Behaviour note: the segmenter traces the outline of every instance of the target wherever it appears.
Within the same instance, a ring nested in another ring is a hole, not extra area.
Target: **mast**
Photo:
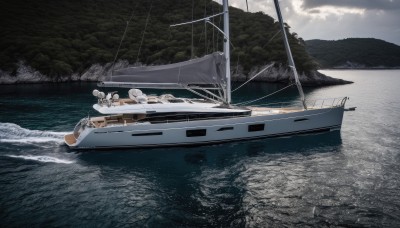
[[[224,46],[223,48],[224,54],[226,61],[226,70],[225,68],[226,74],[226,85],[225,96],[227,104],[231,104],[231,82],[230,61],[230,46],[229,40],[228,40],[230,36],[229,31],[229,17],[228,4],[228,0],[223,0],[224,23],[224,35],[225,33],[224,42]]]
[[[285,49],[288,57],[289,67],[292,68],[294,74],[296,86],[297,86],[301,99],[304,109],[307,109],[305,102],[305,98],[304,94],[298,75],[293,58],[289,44],[284,24],[282,17],[278,0],[274,0],[276,10],[281,29],[283,33],[283,37],[284,41]]]

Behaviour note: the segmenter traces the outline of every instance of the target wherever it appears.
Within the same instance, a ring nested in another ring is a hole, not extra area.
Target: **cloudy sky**
[[[376,38],[400,45],[400,0],[280,0],[281,9],[284,19],[291,27],[291,32],[296,32],[301,37],[306,40],[311,39],[317,39],[334,40],[352,37],[369,37]],[[248,0],[249,7],[249,11],[253,12],[257,12],[261,11],[277,19],[273,3],[273,0]],[[229,5],[246,10],[246,0],[230,0]]]

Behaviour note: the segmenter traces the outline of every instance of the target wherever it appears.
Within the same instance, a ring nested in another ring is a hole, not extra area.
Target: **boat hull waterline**
[[[159,147],[174,146],[186,146],[208,144],[273,137],[277,137],[300,134],[327,131],[340,130],[342,123],[344,108],[342,105],[337,107],[325,108],[280,114],[228,118],[220,119],[195,120],[178,122],[152,124],[152,123],[133,124],[124,126],[119,125],[100,128],[94,128],[88,127],[84,129],[73,143],[66,139],[72,135],[65,135],[65,141],[68,146],[75,149],[125,148]]]

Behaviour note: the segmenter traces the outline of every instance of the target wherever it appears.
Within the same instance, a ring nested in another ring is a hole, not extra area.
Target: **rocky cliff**
[[[44,75],[38,71],[27,65],[22,62],[19,62],[17,71],[15,76],[14,76],[7,72],[0,70],[0,84],[36,83],[46,83],[50,82],[54,83],[59,82],[88,81],[100,81],[104,79],[104,77],[111,74],[111,62],[104,65],[96,64],[93,65],[82,74],[75,73],[71,75],[67,75],[54,78]],[[256,77],[253,81],[261,82],[282,83],[288,83],[293,80],[293,75],[289,69],[290,68],[285,67],[280,64],[275,64],[274,66],[269,68]],[[299,75],[301,83],[306,86],[319,86],[336,85],[352,83],[352,82],[330,77],[316,71],[313,71],[307,75],[303,73]],[[241,65],[235,69],[233,69],[232,76],[232,81],[239,82],[245,81],[251,78],[267,66],[253,67],[247,76],[244,74]],[[114,69],[117,69],[134,66],[138,66],[138,64],[133,65],[128,63],[126,60],[120,60],[115,64]]]

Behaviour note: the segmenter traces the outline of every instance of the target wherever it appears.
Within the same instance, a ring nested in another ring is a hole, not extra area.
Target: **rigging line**
[[[192,24],[191,28],[192,26],[191,37],[191,59],[195,58],[194,57],[194,24],[192,23],[191,26]],[[194,20],[194,0],[192,0],[192,21]]]
[[[213,102],[218,102],[218,100],[216,100],[210,97],[206,97],[208,96],[202,94],[187,86],[184,88],[191,92],[195,94],[208,100],[215,101]]]
[[[238,76],[239,72],[239,64],[240,56],[238,52],[237,57],[236,69],[236,73]]]
[[[257,76],[261,75],[262,71],[263,72],[274,65],[275,64],[274,62],[272,63],[271,64],[267,66],[251,78],[238,87],[236,89],[232,90],[232,93],[239,89],[245,85],[249,82],[256,78]]]
[[[143,32],[141,41],[138,52],[136,62],[137,63],[139,59],[141,49],[144,39],[145,34],[149,20],[151,10],[153,5],[153,1],[151,1],[150,10],[149,8],[148,14],[146,20],[145,27]]]
[[[216,38],[216,50],[220,49],[219,48],[219,35],[220,35],[217,31]],[[216,9],[219,11],[223,13],[221,14],[225,13],[223,11],[222,3],[223,5],[222,0],[221,1],[221,3],[216,5],[219,6],[221,6],[221,9],[219,9],[219,7]],[[219,28],[221,25],[221,23],[222,17],[219,17],[218,26]],[[216,0],[215,2],[217,2]],[[214,20],[213,21],[214,23]]]
[[[205,22],[210,24],[214,27],[221,33],[222,33],[225,39],[227,39],[228,43],[229,42],[233,49],[233,50],[237,49],[235,47],[229,38],[230,37],[227,37],[225,33],[219,28],[210,21],[209,18],[206,18]]]
[[[185,22],[177,24],[170,25],[170,27],[174,27],[184,25],[200,22],[205,20],[208,19],[219,16],[224,14],[224,12],[220,12],[222,13],[218,13],[213,15],[207,16],[204,18],[202,18],[195,20],[187,22]]]
[[[260,100],[273,95],[286,89],[292,86],[293,85],[295,85],[295,83],[293,83],[279,90],[265,96],[255,99],[255,100],[243,102],[235,104],[236,105],[247,105],[249,104]]]
[[[201,35],[200,35],[198,43],[200,44],[201,40],[203,37],[204,30],[202,30]]]
[[[205,55],[209,54],[208,53],[207,46],[207,23],[205,23],[204,28],[205,34],[204,32],[205,38],[204,36],[205,40],[204,40],[205,42]],[[205,0],[204,3],[204,17],[206,17],[207,13],[207,1]]]
[[[223,102],[225,100],[221,97],[219,97],[215,94],[205,89],[200,87],[201,88],[198,88],[200,90],[201,90],[206,93],[213,97],[214,97]],[[197,88],[195,88],[193,89],[197,89]],[[217,91],[219,91],[218,89]]]
[[[217,33],[217,37],[216,42],[217,50],[219,47],[219,37],[220,33]],[[221,26],[222,17],[219,17],[218,27],[222,27]]]
[[[215,30],[213,27],[212,34],[212,52],[215,52],[215,45],[214,47],[215,43]],[[214,13],[214,4],[211,4],[212,8],[212,13],[214,16],[215,11]],[[214,24],[215,21],[215,18],[213,16],[212,20]]]
[[[267,42],[265,46],[269,44],[281,31],[282,30],[278,30],[278,32],[273,35],[271,39]]]
[[[124,32],[120,41],[119,46],[118,48],[112,64],[111,73],[111,75],[113,75],[115,63],[119,53],[121,46],[126,34],[129,24],[132,19],[134,15],[134,13],[138,5],[138,2],[135,7],[132,11],[131,15],[128,21],[126,21],[126,26]]]

